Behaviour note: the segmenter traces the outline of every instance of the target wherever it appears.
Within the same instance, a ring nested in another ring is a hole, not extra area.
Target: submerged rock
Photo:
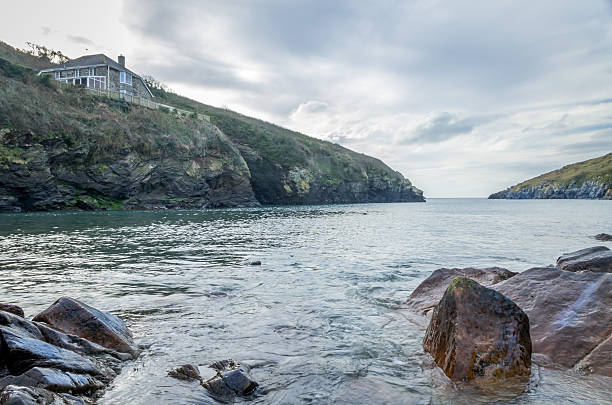
[[[497,267],[480,269],[474,268],[443,268],[435,270],[432,274],[415,289],[407,302],[408,306],[421,314],[427,315],[431,315],[431,311],[440,301],[451,281],[456,277],[460,276],[469,278],[485,286],[491,286],[509,278],[517,274],[506,269]]]
[[[531,345],[528,316],[512,301],[496,291],[483,286],[466,277],[457,277],[449,285],[439,303],[435,308],[423,342],[424,349],[431,354],[438,365],[448,377],[455,381],[487,380],[530,375],[531,357]]]
[[[600,233],[600,234],[594,236],[595,239],[601,241],[612,241],[612,235],[604,233]]]
[[[123,321],[114,315],[100,311],[77,300],[63,296],[48,308],[34,317],[32,321],[43,322],[65,333],[75,335],[88,340],[99,345],[117,351],[134,355],[138,352],[134,344],[132,335]]]
[[[174,378],[185,380],[197,380],[201,382],[202,378],[198,370],[194,365],[190,364],[186,364],[169,371],[168,375]]]
[[[531,335],[534,353],[544,354],[553,362],[566,367],[574,367],[585,372],[612,376],[612,367],[611,363],[612,343],[610,336],[612,325],[612,274],[586,271],[579,273],[548,268],[533,268],[523,272],[512,278],[494,286],[496,290],[513,300],[517,304],[528,314],[531,325]]]
[[[562,270],[577,272],[599,272],[612,273],[612,251],[608,248],[604,246],[597,246],[563,254],[557,260],[556,267]]]
[[[4,311],[7,312],[12,313],[21,317],[24,317],[24,312],[22,308],[16,305],[0,303],[0,311]]]
[[[235,396],[247,396],[252,394],[258,386],[258,383],[253,380],[249,374],[249,368],[230,359],[216,362],[209,366],[217,371],[217,375],[202,384],[209,392],[213,396],[219,399],[227,400]]]
[[[211,396],[220,401],[225,402],[232,401],[236,396],[240,396],[244,397],[253,394],[259,384],[249,376],[249,368],[245,365],[240,364],[233,360],[229,359],[215,362],[209,366],[215,374],[212,378],[204,381],[196,366],[189,364],[181,366],[169,371],[168,375],[174,378],[185,380],[198,380]]]

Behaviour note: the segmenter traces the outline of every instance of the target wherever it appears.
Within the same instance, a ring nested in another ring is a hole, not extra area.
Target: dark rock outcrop
[[[597,272],[612,273],[612,251],[608,248],[604,246],[596,246],[569,253],[565,253],[557,259],[556,267],[561,270],[576,272]]]
[[[258,383],[253,380],[249,374],[249,368],[230,359],[214,362],[209,367],[215,373],[213,377],[206,380],[203,379],[197,367],[188,364],[175,368],[167,373],[171,377],[183,380],[197,380],[209,393],[214,398],[222,402],[230,402],[237,396],[246,397],[252,395],[258,387]]]
[[[517,274],[506,269],[497,267],[480,269],[474,268],[441,268],[436,270],[424,281],[415,289],[406,303],[409,307],[424,315],[431,315],[431,311],[440,301],[451,281],[458,276],[469,278],[485,286],[491,286],[509,278]]]
[[[123,321],[112,314],[105,313],[72,298],[62,297],[48,308],[34,317],[33,321],[46,323],[52,327],[65,333],[75,335],[104,347],[123,353],[136,354],[137,350],[134,344],[132,335]]]
[[[544,354],[553,362],[566,367],[575,367],[585,372],[612,376],[612,369],[609,355],[612,351],[612,342],[610,338],[612,331],[612,273],[585,272],[577,273],[548,267],[529,269],[493,287],[501,293],[510,298],[528,314],[531,325],[531,335],[534,353]]]
[[[4,311],[7,312],[12,313],[21,317],[24,317],[24,312],[22,308],[16,305],[0,303],[0,311]]]
[[[22,136],[17,135],[17,144],[4,144],[17,154],[0,161],[0,212],[38,211],[68,209],[94,210],[107,209],[248,207],[259,205],[251,188],[248,168],[236,149],[217,129],[211,126],[203,137],[208,136],[217,144],[218,150],[211,149],[205,157],[164,157],[146,156],[128,149],[97,163],[89,162],[91,154],[96,152],[96,145],[84,144],[79,148],[69,148],[62,142],[45,142],[26,146],[20,140]],[[0,148],[3,141],[0,136]]]
[[[594,239],[601,241],[612,241],[612,235],[604,233],[601,233],[594,236]]]
[[[451,282],[439,303],[435,308],[423,342],[424,349],[431,354],[438,365],[451,380],[469,382],[475,380],[479,382],[488,381],[517,376],[528,376],[531,372],[531,345],[528,316],[511,300],[496,291],[483,286],[470,279],[463,277],[457,277]]]
[[[112,348],[105,347],[74,334],[65,333],[42,322],[30,321],[14,314],[0,310],[0,404],[85,404],[84,398],[94,398],[117,374],[121,368],[121,361],[132,357],[137,353],[133,349],[129,354],[116,351],[125,348],[118,344],[109,344]],[[127,329],[120,319],[74,300],[64,297],[46,310],[44,319],[57,324],[72,332],[89,331],[83,334],[104,343],[115,343],[117,337],[108,338],[111,327],[124,333]],[[91,333],[95,329],[99,333]],[[77,322],[81,322],[80,329]]]

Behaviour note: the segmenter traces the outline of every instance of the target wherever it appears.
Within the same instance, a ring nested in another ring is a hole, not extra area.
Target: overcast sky
[[[5,4],[0,19],[0,39],[19,48],[27,41],[44,44],[75,58],[87,53],[125,54],[127,65],[139,74],[151,74],[179,93],[212,105],[222,106],[378,157],[410,179],[430,197],[483,197],[526,179],[572,162],[596,157],[612,151],[612,2],[603,0],[499,1],[326,1],[309,0],[191,1],[111,0],[100,3],[59,5],[55,2],[19,0]]]

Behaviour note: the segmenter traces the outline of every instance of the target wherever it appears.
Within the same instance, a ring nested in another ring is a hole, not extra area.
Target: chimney
[[[118,63],[123,67],[125,67],[125,56],[121,55],[119,55],[118,58]]]

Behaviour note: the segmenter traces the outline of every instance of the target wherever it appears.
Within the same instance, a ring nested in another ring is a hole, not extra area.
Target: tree
[[[152,76],[150,75],[144,75],[142,78],[148,87],[153,89],[160,90],[161,90],[167,93],[176,93],[166,85],[157,80]]]
[[[71,59],[58,50],[54,50],[42,45],[35,44],[31,42],[26,42],[26,48],[21,50],[25,53],[41,58],[46,59],[53,63],[64,63]]]

